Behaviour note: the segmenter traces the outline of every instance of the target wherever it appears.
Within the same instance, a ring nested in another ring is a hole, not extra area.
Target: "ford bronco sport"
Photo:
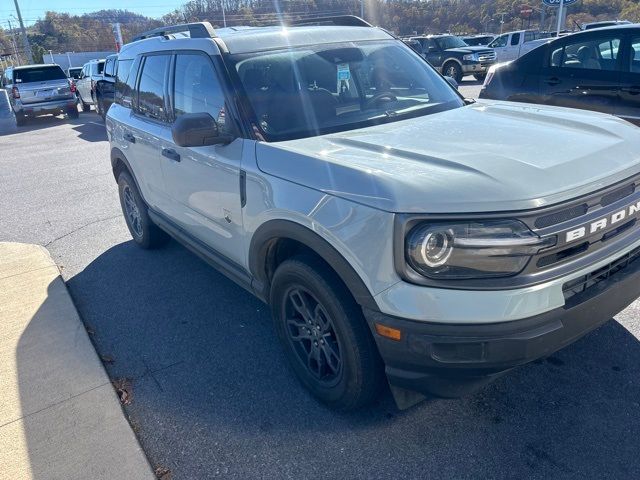
[[[608,115],[558,108],[501,102],[467,102],[422,57],[391,35],[355,17],[339,17],[274,27],[213,29],[207,22],[155,29],[123,47],[118,59],[116,99],[106,118],[112,165],[126,222],[134,241],[143,248],[160,247],[171,235],[271,306],[276,332],[296,376],[317,398],[337,409],[354,409],[373,400],[387,379],[399,407],[408,407],[428,394],[455,397],[475,390],[514,367],[551,354],[613,317],[640,295],[640,130],[624,121]]]

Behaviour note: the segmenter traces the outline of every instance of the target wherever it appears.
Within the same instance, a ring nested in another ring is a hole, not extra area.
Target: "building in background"
[[[94,59],[103,59],[116,52],[114,51],[97,51],[95,52],[71,52],[58,54],[52,53],[45,53],[43,56],[43,63],[54,63],[60,65],[65,70],[72,67],[81,67],[86,63]]]

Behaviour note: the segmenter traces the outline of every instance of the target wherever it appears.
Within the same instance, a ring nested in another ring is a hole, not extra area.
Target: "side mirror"
[[[437,47],[433,46],[429,46],[427,49],[427,53],[436,53],[440,50]]]
[[[234,138],[230,135],[221,133],[217,122],[212,118],[210,114],[204,113],[194,113],[184,114],[178,117],[174,123],[172,129],[172,135],[175,144],[182,147],[190,147],[214,145],[230,143]]]
[[[444,77],[451,86],[457,90],[459,86],[457,81],[452,77],[448,76],[446,76]]]

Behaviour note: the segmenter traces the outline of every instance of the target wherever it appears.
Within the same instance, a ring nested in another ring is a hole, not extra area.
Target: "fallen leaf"
[[[113,385],[119,398],[120,402],[124,405],[130,405],[132,401],[132,387],[131,380],[127,378],[122,378],[113,381]]]
[[[155,468],[154,472],[156,476],[159,480],[171,480],[172,476],[171,471],[167,468],[163,466],[159,466]]]
[[[102,358],[103,363],[112,364],[116,361],[114,359],[112,356],[106,355],[101,355],[101,360]]]

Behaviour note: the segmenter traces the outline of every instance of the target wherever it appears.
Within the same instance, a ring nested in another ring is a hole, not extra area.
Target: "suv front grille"
[[[567,300],[575,295],[583,292],[592,287],[597,285],[601,282],[606,280],[616,273],[619,272],[640,259],[640,246],[615,261],[603,267],[588,274],[568,282],[563,285],[563,292],[565,300]]]
[[[480,62],[487,62],[494,61],[496,58],[496,53],[492,51],[490,52],[485,52],[478,54],[478,58]]]

